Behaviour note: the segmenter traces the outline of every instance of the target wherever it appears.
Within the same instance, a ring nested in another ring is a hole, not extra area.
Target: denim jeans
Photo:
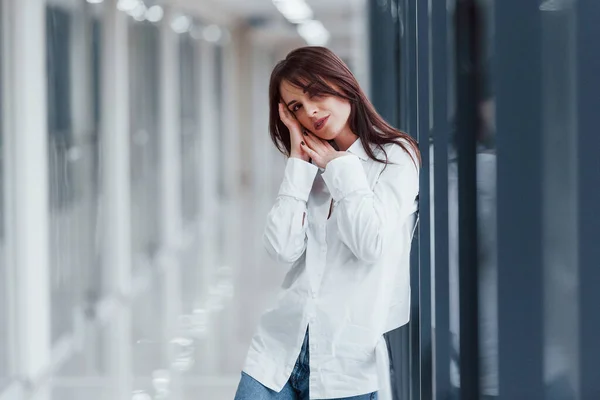
[[[295,366],[287,383],[280,392],[276,392],[264,386],[259,382],[250,376],[243,372],[234,400],[309,400],[309,355],[308,346],[309,336],[307,330],[300,354],[296,362]],[[377,392],[356,396],[337,400],[377,400]]]

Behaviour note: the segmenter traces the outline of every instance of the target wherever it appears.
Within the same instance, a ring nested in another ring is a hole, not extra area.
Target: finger
[[[304,135],[306,141],[310,143],[311,147],[312,148],[316,150],[317,148],[321,148],[322,146],[321,139],[320,139],[311,132],[307,131]]]
[[[318,146],[318,145],[310,135],[306,135],[304,136],[304,140],[305,146],[302,148],[306,149],[308,148],[320,156],[323,152],[323,149]]]
[[[330,151],[338,151],[328,142],[330,141],[323,141],[324,146]]]
[[[326,150],[320,138],[316,137],[315,135],[311,133],[307,133],[305,136],[306,141],[313,150],[320,152]]]
[[[315,161],[315,163],[319,164],[321,159],[320,155],[315,151],[309,147],[307,143],[303,141],[301,144],[302,149],[306,152],[307,155]]]

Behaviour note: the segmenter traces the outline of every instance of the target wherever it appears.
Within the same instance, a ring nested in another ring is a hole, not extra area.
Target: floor
[[[283,269],[272,262],[262,247],[261,237],[263,222],[270,205],[270,194],[246,195],[238,204],[222,205],[217,217],[223,227],[218,233],[206,226],[191,228],[191,239],[177,251],[161,255],[139,275],[135,284],[137,294],[131,299],[123,299],[104,306],[106,318],[96,317],[97,322],[81,322],[79,338],[73,339],[75,349],[53,374],[47,386],[38,392],[35,400],[110,400],[121,399],[144,400],[164,399],[175,400],[229,400],[233,399],[248,346],[261,313],[273,299],[285,273]],[[252,208],[254,213],[243,213]]]

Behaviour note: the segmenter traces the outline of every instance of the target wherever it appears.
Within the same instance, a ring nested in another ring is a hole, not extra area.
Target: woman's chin
[[[328,131],[324,131],[326,130],[322,131],[319,131],[315,132],[315,135],[321,139],[324,140],[332,140],[337,136],[335,133]]]

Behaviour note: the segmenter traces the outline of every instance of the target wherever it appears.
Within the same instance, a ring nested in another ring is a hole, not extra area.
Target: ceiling
[[[271,30],[279,36],[283,36],[286,32],[291,36],[298,36],[293,25],[288,23],[276,8],[271,0],[173,0],[172,2],[189,9],[192,8],[200,13],[203,17],[215,22],[229,25],[242,20],[258,30]],[[321,21],[330,33],[332,42],[345,42],[354,36],[357,21],[365,18],[365,6],[366,0],[304,0],[313,9],[314,18]]]

